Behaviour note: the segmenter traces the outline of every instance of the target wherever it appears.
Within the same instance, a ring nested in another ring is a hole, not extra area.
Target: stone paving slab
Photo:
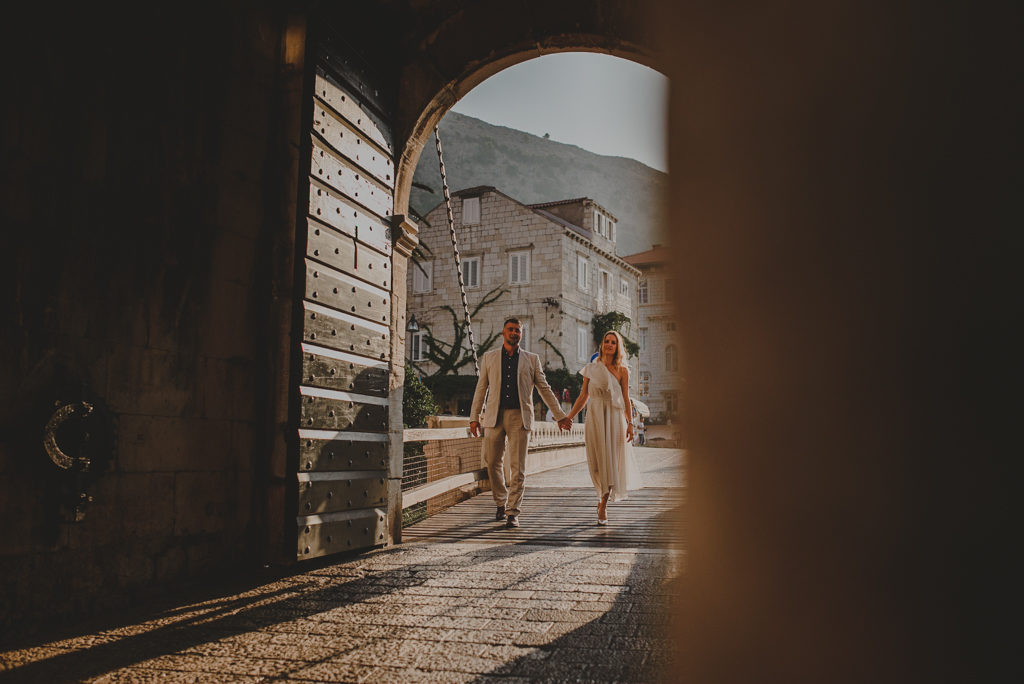
[[[662,608],[670,601],[682,560],[680,551],[669,549],[570,549],[539,545],[414,543],[380,551],[274,581],[240,594],[184,604],[118,625],[0,652],[0,682],[378,682],[655,681],[671,668],[672,645],[664,630],[668,616]],[[443,570],[460,587],[460,572],[473,576],[474,593],[408,595],[400,592],[423,586]],[[399,588],[386,580],[398,567],[409,584]],[[589,583],[566,584],[565,570],[571,567],[571,575]],[[486,577],[493,569],[498,580],[488,584]],[[609,574],[609,565],[624,571]],[[656,589],[658,600],[646,599]]]
[[[642,546],[530,543],[529,533],[510,529],[517,537],[490,540],[414,541],[356,556],[298,569],[292,574],[200,596],[182,594],[138,609],[132,616],[104,616],[75,632],[33,638],[17,646],[0,645],[0,684],[11,682],[404,682],[645,682],[672,681],[674,644],[668,636],[673,601],[685,554],[679,545],[659,546],[648,539]],[[644,499],[655,515],[673,515],[679,496],[660,496]],[[671,461],[669,450],[654,450],[663,466]],[[551,480],[563,488],[569,476],[563,474]]]
[[[607,516],[610,523],[602,527],[597,524],[597,499],[592,488],[566,487],[533,487],[528,484],[522,505],[519,528],[508,529],[503,522],[494,521],[495,504],[490,494],[477,496],[403,530],[403,541],[431,541],[441,543],[488,542],[502,542],[515,545],[528,544],[547,544],[564,548],[631,547],[665,548],[673,545],[680,546],[683,539],[682,519],[679,513],[684,498],[680,488],[645,488],[629,493],[628,499],[608,504]],[[574,565],[566,565],[561,571],[567,575],[573,572]],[[471,581],[473,576],[460,577],[456,579]]]

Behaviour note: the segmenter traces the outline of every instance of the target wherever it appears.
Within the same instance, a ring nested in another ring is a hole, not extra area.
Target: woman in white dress
[[[580,394],[565,420],[569,422],[592,400],[585,419],[585,447],[590,475],[598,496],[598,525],[607,525],[607,502],[627,499],[627,490],[641,487],[639,472],[635,463],[631,442],[633,435],[629,395],[629,371],[626,365],[622,339],[617,331],[609,331],[602,338],[599,358],[585,366],[582,372],[584,379]]]

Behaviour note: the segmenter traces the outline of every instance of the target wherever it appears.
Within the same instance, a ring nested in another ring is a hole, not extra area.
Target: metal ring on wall
[[[84,457],[77,458],[70,456],[61,449],[57,442],[57,432],[61,425],[74,415],[79,414],[83,417],[88,416],[93,412],[93,405],[85,401],[65,404],[58,407],[46,424],[43,441],[45,450],[53,463],[64,470],[68,470],[76,466],[83,470],[89,468],[90,460]]]

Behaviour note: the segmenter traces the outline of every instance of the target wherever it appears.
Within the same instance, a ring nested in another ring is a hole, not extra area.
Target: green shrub
[[[553,369],[549,368],[545,369],[545,375],[549,384],[560,400],[564,389],[568,388],[570,392],[570,401],[574,401],[578,397],[582,387],[583,377],[577,372],[572,372],[563,367],[559,369]]]
[[[415,370],[410,365],[406,364],[403,400],[403,424],[405,428],[421,428],[426,426],[426,420],[428,416],[436,415],[440,408],[429,388],[424,384]]]
[[[456,398],[472,397],[478,380],[477,375],[432,375],[423,378],[423,382],[429,389],[435,397]]]

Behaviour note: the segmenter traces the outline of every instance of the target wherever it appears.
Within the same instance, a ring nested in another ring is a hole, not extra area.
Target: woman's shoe
[[[598,502],[598,525],[603,526],[608,524],[606,512],[606,508],[608,496],[606,495]]]

